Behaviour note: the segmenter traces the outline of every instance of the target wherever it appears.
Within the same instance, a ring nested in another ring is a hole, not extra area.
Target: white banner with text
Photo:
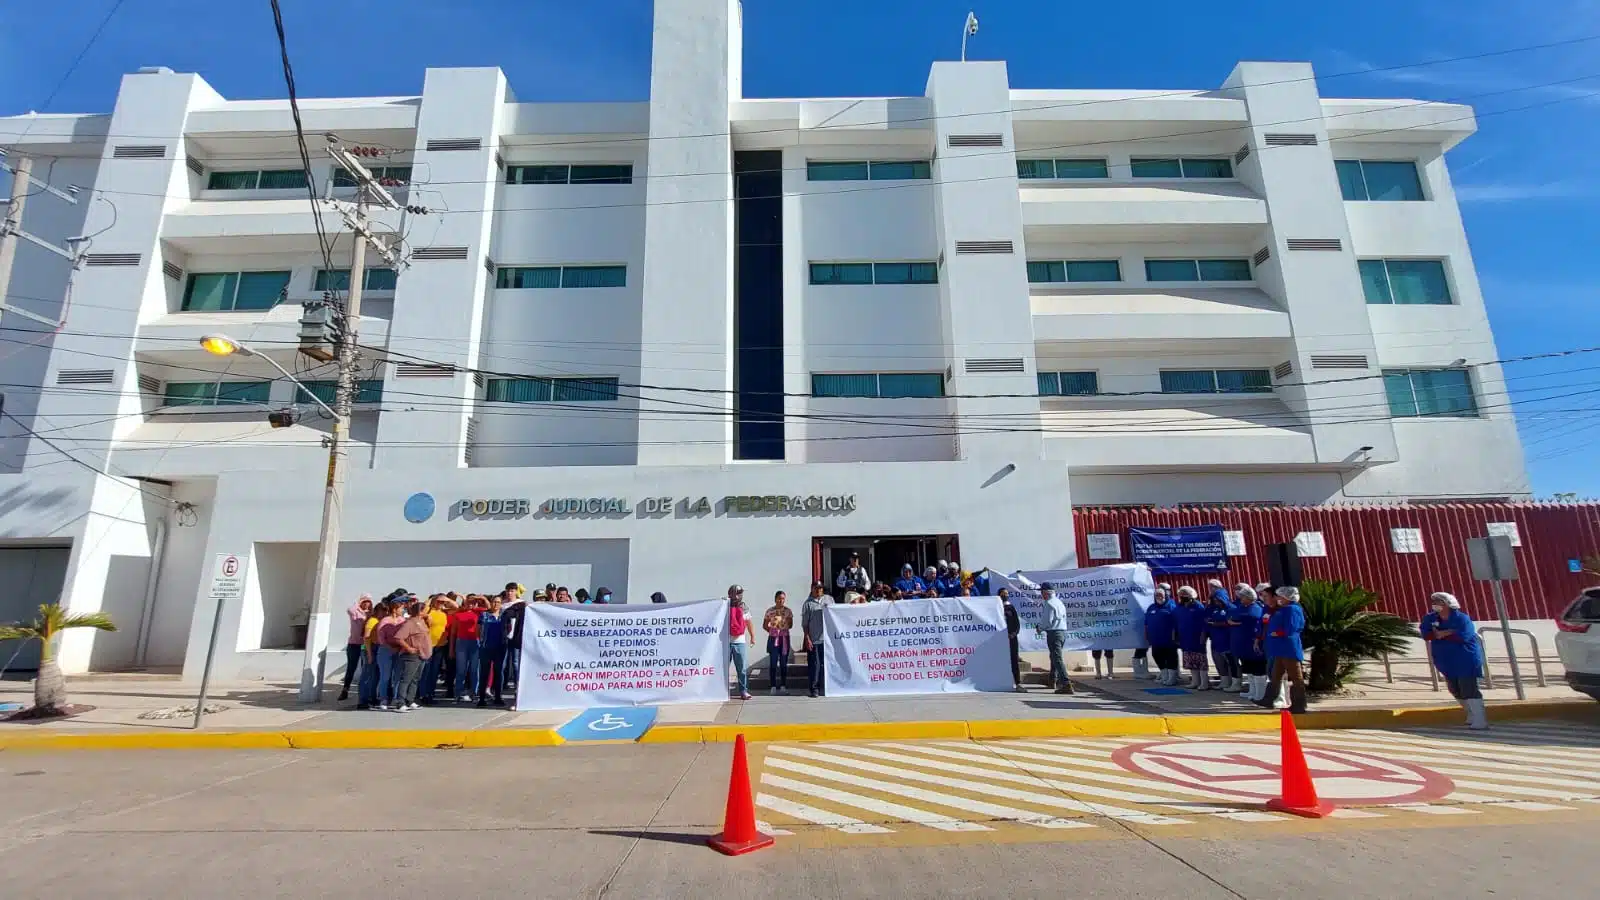
[[[1042,621],[1041,586],[1049,582],[1065,607],[1068,622],[1066,650],[1131,649],[1145,646],[1143,619],[1145,609],[1153,602],[1154,583],[1149,567],[1141,562],[1074,569],[1021,571],[1007,576],[991,572],[991,589],[1008,588],[1011,601],[1018,611],[1022,624],[1018,647],[1025,652],[1047,650],[1044,638],[1035,628]]]
[[[640,607],[538,603],[527,604],[516,709],[525,710],[612,706],[634,706],[728,700],[726,671],[728,603],[725,599]]]
[[[1010,691],[1012,687],[1008,641],[1001,606],[996,597],[958,597],[826,606],[824,611],[825,689],[828,696]]]

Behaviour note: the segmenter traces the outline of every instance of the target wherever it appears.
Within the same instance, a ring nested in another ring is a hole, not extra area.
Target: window
[[[936,262],[889,262],[863,263],[810,263],[810,281],[812,285],[938,284],[938,267]]]
[[[369,173],[380,183],[387,184],[407,185],[411,183],[412,169],[411,165],[382,167],[366,166]],[[355,178],[341,166],[336,166],[333,170],[332,180],[334,188],[352,188],[356,186]]]
[[[297,189],[304,190],[307,186],[305,171],[301,169],[279,170],[213,171],[208,175],[207,190],[280,190]]]
[[[514,403],[537,402],[615,402],[618,398],[619,379],[612,377],[573,377],[569,378],[511,378],[489,379],[486,388],[486,397],[489,402],[509,402]]]
[[[1099,394],[1097,372],[1037,372],[1038,392],[1041,396],[1083,396]]]
[[[1220,370],[1164,370],[1160,371],[1161,389],[1163,393],[1271,393],[1271,373],[1265,369],[1224,369]]]
[[[838,398],[931,398],[944,396],[943,375],[936,373],[896,373],[866,374],[812,374],[812,393],[813,397]]]
[[[807,161],[807,181],[921,180],[931,179],[931,162],[924,160],[906,161]]]
[[[307,393],[331,407],[335,404],[336,381],[307,381],[302,384],[303,390],[297,392],[297,401],[302,402],[299,397],[299,393]],[[382,379],[358,380],[354,403],[359,404],[376,404],[381,402],[383,383]]]
[[[543,266],[538,267],[499,267],[496,271],[496,287],[502,289],[626,287],[626,266]]]
[[[545,164],[508,166],[506,172],[506,183],[510,185],[555,184],[581,184],[592,185],[601,184],[624,185],[633,183],[633,168],[631,164]]]
[[[1018,159],[1017,164],[1019,178],[1024,180],[1047,179],[1086,179],[1109,178],[1109,173],[1106,159],[1078,159],[1032,160]]]
[[[1216,179],[1233,178],[1232,162],[1225,158],[1132,158],[1131,163],[1131,173],[1134,178],[1167,178]]]
[[[1478,413],[1468,372],[1464,369],[1434,369],[1430,370],[1384,370],[1383,375],[1391,415],[1395,417],[1473,417]]]
[[[267,381],[225,381],[221,382],[173,382],[165,385],[163,407],[198,406],[259,405],[269,402],[271,383]]]
[[[315,274],[313,288],[317,291],[348,291],[350,282],[350,270],[330,270],[318,269]],[[364,291],[392,291],[396,290],[397,274],[395,270],[387,268],[369,268],[364,271],[363,286]]]
[[[1031,261],[1027,263],[1027,272],[1030,283],[1098,282],[1117,282],[1122,280],[1119,260],[1070,260],[1066,261]]]
[[[1238,281],[1253,280],[1248,259],[1211,259],[1191,260],[1147,259],[1145,263],[1146,279],[1151,282]]]
[[[262,272],[197,273],[188,276],[182,306],[183,311],[242,311],[271,309],[282,299],[286,291],[290,275],[287,271]]]
[[[1416,165],[1411,161],[1384,161],[1336,160],[1336,170],[1343,197],[1345,201],[1425,201]]]
[[[1437,260],[1359,260],[1358,265],[1366,302],[1373,305],[1448,305],[1453,303],[1442,261]]]

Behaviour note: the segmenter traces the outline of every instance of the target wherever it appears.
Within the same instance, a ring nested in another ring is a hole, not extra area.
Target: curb
[[[802,742],[872,740],[994,740],[1055,737],[1184,736],[1246,732],[1275,732],[1281,717],[1263,712],[1234,713],[1005,720],[947,720],[857,723],[737,725],[664,725],[651,728],[637,743],[730,743],[742,734],[748,742]],[[552,729],[426,730],[375,730],[88,733],[52,732],[0,737],[0,750],[29,751],[173,749],[281,749],[285,750],[462,749],[559,746],[566,742]],[[1377,729],[1459,724],[1463,713],[1456,706],[1315,711],[1295,717],[1298,729]],[[1600,705],[1586,699],[1552,701],[1507,701],[1487,706],[1491,720],[1565,719],[1600,723]]]

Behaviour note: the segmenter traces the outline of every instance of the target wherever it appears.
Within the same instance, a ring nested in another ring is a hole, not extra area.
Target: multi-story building
[[[301,101],[316,196],[352,193],[323,149],[325,135],[386,152],[374,165],[421,214],[376,213],[379,228],[402,242],[406,266],[369,272],[358,328],[366,380],[357,399],[337,594],[492,590],[508,581],[609,587],[622,602],[719,596],[734,581],[757,597],[829,577],[853,548],[890,581],[902,562],[1037,569],[1074,565],[1071,505],[1289,502],[1527,495],[1522,455],[1444,154],[1475,130],[1471,109],[1451,104],[1321,98],[1307,63],[1240,63],[1218,88],[1186,91],[1013,90],[1003,62],[934,62],[921,97],[744,99],[737,0],[657,0],[648,102],[520,104],[499,69],[427,69],[421,96]],[[0,521],[9,605],[48,599],[112,613],[122,631],[66,636],[66,670],[176,664],[195,675],[213,624],[212,561],[223,553],[249,557],[243,600],[221,604],[219,678],[297,673],[322,500],[328,420],[260,357],[206,355],[198,339],[221,331],[279,362],[326,400],[331,368],[296,353],[301,302],[347,286],[352,242],[336,212],[310,203],[288,101],[227,101],[197,75],[153,69],[126,76],[110,115],[29,115],[0,120],[0,142],[56,184],[84,186],[77,207],[42,194],[27,203],[25,227],[53,241],[88,235],[81,268],[23,244],[8,303],[62,323],[56,330],[4,313],[5,457]],[[304,414],[293,428],[269,428],[265,414],[295,404]]]

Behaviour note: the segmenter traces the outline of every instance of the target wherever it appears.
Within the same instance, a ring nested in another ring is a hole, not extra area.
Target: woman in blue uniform
[[[1306,617],[1299,603],[1299,591],[1297,587],[1286,586],[1275,589],[1278,605],[1267,618],[1263,646],[1266,656],[1271,659],[1270,680],[1266,696],[1257,704],[1279,709],[1288,708],[1297,715],[1306,711],[1307,695],[1302,665],[1304,657],[1302,634],[1306,624]],[[1285,677],[1291,683],[1286,700],[1282,686]]]
[[[1178,648],[1175,610],[1164,589],[1157,588],[1154,593],[1154,601],[1145,611],[1145,633],[1151,656],[1159,672],[1159,684],[1170,686],[1176,683],[1178,664]]]
[[[1190,674],[1190,681],[1187,687],[1203,691],[1209,688],[1209,664],[1206,657],[1206,639],[1207,607],[1199,602],[1197,592],[1189,586],[1183,586],[1178,589],[1179,605],[1176,611],[1179,646],[1182,653],[1182,665]]]
[[[1213,593],[1207,605],[1207,622],[1206,629],[1211,651],[1212,660],[1218,672],[1221,690],[1231,693],[1238,690],[1237,678],[1238,674],[1237,664],[1232,652],[1230,615],[1234,604],[1225,591]]]
[[[1474,623],[1460,608],[1458,599],[1446,592],[1436,592],[1430,596],[1431,611],[1421,621],[1420,632],[1429,649],[1433,664],[1445,680],[1449,691],[1465,709],[1467,716],[1466,723],[1471,729],[1480,730],[1488,728],[1485,706],[1478,683],[1481,672],[1481,646]]]
[[[1246,585],[1240,585],[1236,590],[1236,602],[1229,611],[1230,631],[1230,647],[1243,684],[1242,696],[1254,703],[1264,694],[1266,678],[1265,660],[1259,640],[1265,609],[1256,590]]]

